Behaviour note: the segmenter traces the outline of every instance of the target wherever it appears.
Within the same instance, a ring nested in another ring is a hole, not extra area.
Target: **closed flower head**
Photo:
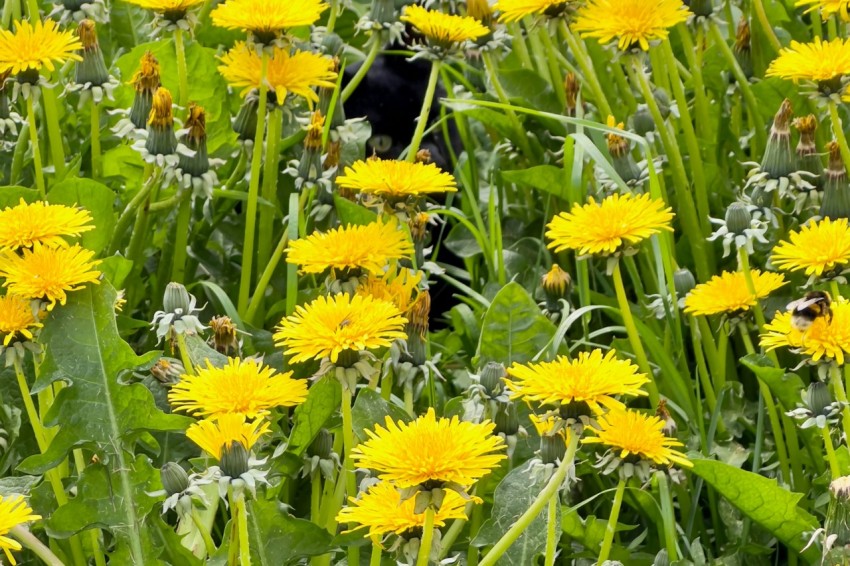
[[[49,20],[43,22],[37,21],[33,26],[29,21],[15,22],[15,31],[0,29],[0,73],[10,71],[13,75],[29,71],[39,72],[43,67],[52,73],[56,63],[61,64],[69,60],[81,61],[82,57],[75,52],[83,48],[80,40],[70,31],[60,31],[56,22]]]
[[[22,198],[18,205],[0,211],[0,249],[4,248],[14,250],[33,247],[36,243],[51,247],[65,247],[69,245],[66,238],[79,236],[83,233],[94,229],[90,213],[85,209],[47,203],[42,200],[27,204]]]
[[[681,0],[590,0],[578,12],[572,27],[584,37],[592,37],[604,44],[616,39],[619,50],[627,50],[639,47],[643,50],[648,50],[652,41],[667,39],[670,28],[686,20],[691,14]]]
[[[757,300],[763,299],[775,290],[786,284],[784,276],[776,273],[764,272],[754,269],[751,274],[755,291],[755,297],[749,292],[744,272],[724,272],[720,275],[715,276],[706,283],[698,284],[685,298],[685,312],[694,315],[734,314],[747,310],[756,305]]]
[[[451,484],[468,487],[487,474],[504,459],[504,441],[493,433],[494,425],[488,421],[480,424],[462,421],[456,416],[449,419],[437,418],[433,408],[429,408],[427,413],[410,423],[394,422],[386,416],[385,427],[377,424],[374,431],[366,429],[369,439],[352,450],[352,456],[359,467],[376,470],[382,480],[391,481],[401,489],[424,485],[434,487]]]
[[[195,415],[212,416],[230,413],[241,414],[249,418],[261,416],[276,407],[290,407],[300,404],[306,399],[307,389],[306,380],[291,379],[292,372],[277,374],[275,370],[252,359],[239,359],[231,358],[225,366],[218,368],[207,362],[207,367],[198,367],[196,375],[182,375],[180,381],[169,390],[168,399],[174,409]]]
[[[390,346],[395,339],[407,339],[402,327],[407,321],[396,306],[392,303],[358,295],[339,294],[332,297],[320,297],[305,306],[298,306],[294,314],[282,320],[274,339],[277,345],[285,348],[285,353],[292,356],[291,361],[297,363],[329,357],[332,363],[336,363],[344,350],[356,352]]]
[[[247,420],[243,414],[229,413],[202,420],[190,425],[186,432],[186,436],[207,453],[217,460],[221,459],[223,447],[228,447],[235,443],[240,444],[248,452],[263,435],[269,432],[269,424],[263,419]]]
[[[302,273],[322,273],[329,269],[333,271],[358,270],[374,274],[381,274],[389,262],[408,257],[413,253],[413,246],[404,231],[398,229],[395,223],[384,223],[380,220],[364,226],[355,226],[339,227],[323,233],[315,233],[305,238],[292,242],[287,250],[287,262],[300,266]]]
[[[512,399],[521,399],[529,403],[556,408],[569,408],[580,414],[594,413],[599,414],[605,410],[624,407],[616,396],[643,396],[648,394],[640,388],[650,380],[630,361],[617,359],[615,350],[609,350],[605,355],[598,348],[590,352],[582,352],[573,360],[561,356],[551,362],[520,364],[514,363],[508,370],[509,377],[504,381]]]
[[[385,535],[391,533],[403,536],[411,531],[416,532],[424,526],[425,513],[415,513],[416,499],[412,498],[402,501],[400,491],[390,482],[382,481],[372,486],[358,498],[350,497],[349,504],[340,511],[336,518],[338,523],[358,523],[356,527],[347,532],[368,529],[366,536],[378,542]],[[445,526],[447,521],[453,519],[466,519],[465,508],[467,501],[454,491],[447,491],[440,507],[435,513],[434,526],[438,528]]]
[[[373,159],[356,161],[351,167],[346,167],[343,175],[339,176],[336,181],[340,187],[368,194],[372,194],[384,197],[399,199],[436,193],[453,192],[457,191],[455,178],[450,174],[442,171],[434,164],[413,163],[399,160]]]
[[[64,305],[67,299],[67,292],[75,291],[83,288],[86,283],[99,284],[100,272],[95,269],[101,260],[93,260],[94,253],[77,245],[63,248],[50,248],[37,243],[32,249],[24,249],[21,255],[8,251],[0,262],[0,276],[5,278],[3,285],[9,292],[25,298],[46,300],[49,304],[48,310],[52,309],[57,302]]]
[[[307,51],[296,51],[290,55],[289,49],[275,47],[268,61],[265,79],[266,84],[274,94],[277,104],[282,105],[287,95],[291,94],[304,98],[310,107],[319,101],[318,94],[314,91],[315,87],[335,88],[336,75],[333,59]],[[241,93],[243,97],[255,89],[260,89],[262,73],[262,58],[256,51],[243,42],[239,42],[221,58],[222,64],[218,68],[222,75],[232,86],[242,89]]]
[[[802,226],[798,231],[794,231],[789,234],[790,241],[782,241],[774,248],[771,262],[781,269],[791,271],[805,271],[805,275],[814,275],[819,276],[837,269],[843,269],[850,261],[850,227],[846,218],[840,218],[834,221],[829,218]]]
[[[549,231],[545,234],[551,241],[548,247],[558,252],[569,249],[577,251],[579,255],[590,255],[594,254],[609,255],[620,251],[624,246],[635,245],[647,238],[662,231],[672,231],[671,222],[674,215],[661,199],[651,199],[648,193],[637,197],[629,193],[621,195],[615,194],[598,203],[592,197],[586,205],[575,204],[569,213],[564,212],[554,218],[548,225]]]
[[[665,435],[663,431],[665,424],[664,420],[654,415],[647,415],[637,411],[620,409],[609,412],[598,419],[599,428],[589,428],[588,431],[596,435],[582,439],[582,444],[600,444],[610,449],[616,458],[627,461],[631,459],[648,461],[657,466],[670,466],[676,464],[683,467],[692,467],[692,464],[683,453],[675,449],[684,445],[680,441]]]
[[[41,516],[34,514],[32,510],[21,495],[12,495],[10,496],[0,496],[0,547],[4,552],[10,564],[14,566],[17,562],[11,552],[13,550],[18,551],[22,549],[22,545],[15,540],[7,536],[14,527],[33,521],[41,519]]]

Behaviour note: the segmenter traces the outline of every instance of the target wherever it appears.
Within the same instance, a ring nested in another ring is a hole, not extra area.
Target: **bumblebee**
[[[787,305],[787,310],[792,311],[791,324],[795,329],[803,332],[810,328],[814,321],[821,317],[825,317],[830,323],[832,319],[832,313],[831,306],[832,300],[828,292],[824,291],[810,291],[802,298],[795,301]]]

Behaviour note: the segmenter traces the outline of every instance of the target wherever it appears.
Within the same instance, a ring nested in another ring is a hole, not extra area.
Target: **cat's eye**
[[[391,148],[392,144],[392,138],[387,135],[373,135],[368,141],[369,146],[379,153],[385,153]]]

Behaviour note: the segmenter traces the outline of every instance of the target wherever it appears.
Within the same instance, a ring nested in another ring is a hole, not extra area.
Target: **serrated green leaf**
[[[722,462],[698,458],[693,460],[692,472],[703,479],[721,495],[746,516],[766,529],[795,553],[801,553],[809,562],[815,562],[818,553],[814,547],[802,552],[808,540],[805,533],[815,530],[819,525],[816,518],[797,505],[804,494],[790,492],[777,484],[776,479],[769,479],[757,474],[730,466]]]
[[[751,354],[740,359],[741,363],[748,368],[769,387],[785,409],[792,410],[801,399],[800,393],[804,386],[801,378],[797,374],[786,373],[784,369],[775,367],[770,359],[760,354]]]
[[[92,216],[95,229],[82,234],[80,240],[82,246],[96,252],[103,250],[110,241],[115,222],[114,205],[115,196],[112,190],[106,186],[93,180],[75,177],[66,179],[52,187],[47,196],[47,201],[51,203],[82,207],[88,210]]]
[[[537,353],[547,345],[556,331],[556,327],[543,315],[534,300],[522,286],[513,281],[503,288],[495,297],[485,315],[478,349],[479,365],[492,361],[503,363],[507,366],[514,362],[524,363],[533,359]]]
[[[399,421],[410,422],[410,417],[404,410],[385,401],[379,393],[371,389],[361,389],[357,396],[352,411],[352,423],[355,434],[361,443],[368,438],[365,431],[373,429],[376,424],[384,425],[387,415],[395,422]]]
[[[334,199],[334,204],[341,223],[343,225],[366,225],[375,222],[378,216],[373,212],[366,208],[339,196],[335,194]]]
[[[297,407],[293,416],[293,426],[290,436],[288,451],[300,456],[312,442],[320,430],[325,426],[328,421],[339,409],[341,401],[341,388],[337,379],[323,378],[310,387],[306,401]]]
[[[6,497],[15,494],[28,495],[30,491],[41,479],[39,476],[23,475],[19,476],[0,478],[0,496]]]
[[[203,338],[196,334],[185,335],[185,340],[189,357],[193,365],[197,367],[207,367],[207,361],[216,367],[222,367],[227,364],[228,360],[227,356],[210,347]]]
[[[293,517],[284,511],[279,502],[256,500],[248,503],[248,522],[251,553],[253,562],[261,566],[277,566],[289,564],[302,557],[320,555],[325,553],[330,549],[331,537],[329,533],[312,522]]]

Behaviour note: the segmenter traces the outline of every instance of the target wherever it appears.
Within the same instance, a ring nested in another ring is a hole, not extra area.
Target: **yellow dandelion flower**
[[[811,6],[806,9],[806,13],[819,10],[822,18],[825,22],[833,15],[839,15],[845,21],[850,21],[850,16],[847,9],[850,8],[850,0],[798,0],[794,5],[798,7],[805,6]]]
[[[691,463],[684,454],[675,449],[684,445],[677,440],[663,434],[664,420],[654,415],[646,415],[638,411],[618,409],[605,414],[598,418],[599,428],[589,428],[588,431],[596,435],[582,439],[582,444],[601,444],[613,450],[621,460],[630,456],[650,461],[659,466],[669,466],[675,464],[684,467],[693,467]]]
[[[570,427],[559,426],[560,424],[559,420],[553,416],[544,417],[531,413],[529,418],[538,435],[542,437],[547,436],[551,437],[556,435],[562,437],[565,443],[568,444],[572,434]]]
[[[796,81],[801,80],[808,80],[818,82],[830,82],[839,79],[850,72],[850,39],[837,38],[830,41],[824,41],[817,36],[812,43],[802,43],[791,40],[790,47],[782,49],[778,57],[772,61],[766,73],[769,78],[774,76]]]
[[[65,237],[76,237],[87,231],[93,230],[92,218],[87,210],[37,201],[30,204],[21,199],[19,204],[0,211],[0,249],[5,248],[16,250],[20,248],[31,248],[36,242],[49,247],[68,247]]]
[[[415,5],[407,5],[404,10],[401,21],[411,24],[430,41],[444,47],[448,47],[454,44],[477,39],[490,33],[490,29],[472,17],[447,14],[436,10],[428,10],[421,6]]]
[[[206,0],[124,0],[127,2],[162,14],[168,19],[173,20],[180,20],[190,8],[203,4]]]
[[[229,29],[239,29],[257,34],[263,38],[276,35],[286,29],[299,26],[308,26],[314,24],[329,5],[319,0],[227,0],[211,11],[211,17],[214,25]]]
[[[638,46],[644,50],[648,50],[650,41],[662,40],[668,37],[669,29],[679,23],[687,20],[691,13],[681,0],[589,0],[586,5],[579,10],[574,21],[572,28],[583,36],[597,38],[600,43],[608,43],[616,38],[619,50],[627,50]]]
[[[452,192],[457,190],[455,178],[450,174],[442,171],[434,164],[414,163],[397,160],[373,159],[356,161],[351,167],[346,167],[343,175],[337,177],[336,182],[340,187],[364,193],[396,198],[414,197],[426,194]]]
[[[600,254],[608,255],[619,251],[623,245],[634,245],[651,236],[664,230],[672,231],[670,224],[674,215],[661,199],[654,200],[647,194],[636,196],[629,193],[623,195],[615,194],[598,203],[591,197],[586,205],[575,204],[569,213],[563,212],[554,218],[548,225],[549,230],[545,235],[553,241],[547,246],[558,252],[568,249],[576,250],[580,255]]]
[[[52,20],[38,21],[33,25],[27,20],[15,23],[15,32],[0,29],[0,73],[9,72],[17,74],[30,70],[40,71],[43,67],[52,72],[55,68],[54,63],[61,64],[69,60],[81,61],[82,57],[76,51],[82,49],[82,45],[78,37],[71,31],[60,31],[56,22]]]
[[[292,379],[292,372],[277,374],[275,370],[252,359],[243,360],[230,358],[225,366],[220,368],[213,366],[208,360],[206,368],[198,366],[196,375],[182,375],[179,382],[170,389],[168,399],[174,409],[194,415],[212,416],[229,413],[241,414],[249,418],[254,418],[266,414],[269,409],[281,406],[290,407],[300,404],[306,399],[307,385],[305,380]]]
[[[390,346],[394,340],[408,338],[402,329],[407,321],[395,305],[388,302],[358,295],[339,294],[332,297],[320,297],[306,306],[298,306],[294,314],[282,320],[274,339],[277,345],[286,348],[286,353],[292,356],[291,362],[296,363],[328,357],[332,363],[337,363],[341,352],[350,350],[356,352]]]
[[[437,419],[433,408],[429,408],[427,413],[409,424],[402,421],[394,423],[390,417],[385,417],[386,428],[376,424],[375,430],[366,430],[369,440],[352,449],[352,457],[358,466],[378,471],[380,479],[393,482],[400,488],[414,487],[429,482],[455,483],[467,488],[494,469],[506,456],[501,453],[505,446],[502,438],[493,434],[495,425],[488,421],[479,424],[461,421],[457,416]]]
[[[338,523],[357,523],[359,526],[345,532],[369,529],[365,536],[379,542],[388,532],[400,535],[412,530],[422,528],[425,520],[425,513],[415,513],[415,497],[402,501],[400,491],[390,482],[380,482],[370,487],[366,493],[361,494],[359,498],[349,497],[349,505],[340,510],[336,518]],[[467,501],[455,491],[447,491],[440,507],[435,513],[434,526],[438,528],[445,526],[446,522],[452,519],[466,519],[465,508]],[[482,500],[473,498],[477,503]]]
[[[850,227],[847,219],[841,218],[833,221],[829,217],[822,220],[803,226],[799,231],[791,232],[789,236],[790,241],[782,241],[774,248],[771,262],[781,269],[792,271],[805,270],[806,275],[822,275],[825,271],[829,272],[850,262]]]
[[[8,346],[18,334],[29,341],[33,339],[32,329],[43,327],[32,308],[31,301],[11,294],[0,296],[0,336],[3,336],[3,346]]]
[[[407,268],[400,268],[399,270],[388,271],[379,275],[370,275],[357,290],[357,294],[369,296],[375,299],[393,303],[402,313],[406,313],[410,310],[419,294],[419,285],[422,279],[422,271],[415,272]]]
[[[556,16],[562,13],[567,6],[573,0],[498,0],[493,9],[502,12],[497,19],[503,23],[509,23],[518,21],[527,16],[536,15]]]
[[[800,331],[791,324],[792,312],[778,313],[770,323],[765,326],[760,338],[760,345],[769,351],[783,347],[795,350],[816,362],[824,358],[832,360],[841,365],[845,364],[845,356],[850,354],[850,303],[839,297],[834,300],[831,305],[832,317],[818,317],[806,331]]]
[[[12,529],[17,526],[22,524],[41,519],[41,516],[34,514],[32,510],[21,495],[13,495],[5,497],[0,496],[0,547],[4,552],[10,564],[14,566],[17,562],[11,552],[12,550],[19,551],[22,549],[22,545],[15,540],[7,536]]]
[[[221,456],[222,448],[229,446],[234,443],[240,443],[249,452],[263,435],[269,432],[269,424],[263,419],[258,419],[251,421],[246,420],[245,415],[230,413],[202,420],[190,425],[186,432],[186,436],[208,454],[218,460]]]
[[[754,297],[749,291],[744,273],[739,271],[731,272],[724,272],[711,278],[708,282],[697,285],[685,298],[685,313],[699,315],[710,315],[746,311],[755,306],[757,301],[766,297],[775,290],[786,284],[783,274],[765,272],[755,269],[751,273],[756,296]]]
[[[48,310],[52,309],[57,302],[64,305],[67,299],[66,293],[83,288],[86,283],[99,284],[100,272],[94,268],[100,264],[100,260],[93,260],[94,253],[77,245],[64,248],[50,248],[37,243],[32,249],[24,249],[21,255],[7,251],[0,265],[0,277],[7,278],[3,285],[9,292],[25,298],[45,300],[49,302]]]
[[[509,378],[504,379],[512,400],[520,398],[530,403],[561,406],[575,403],[584,404],[596,415],[607,409],[623,408],[623,404],[614,397],[619,396],[642,396],[648,394],[640,388],[650,381],[631,361],[617,359],[615,350],[609,350],[604,356],[601,350],[596,349],[590,352],[582,352],[573,360],[561,356],[551,362],[522,364],[514,363],[508,370]]]
[[[380,221],[361,226],[353,225],[333,229],[323,233],[315,233],[305,238],[293,241],[287,250],[287,262],[298,265],[303,273],[322,273],[328,270],[348,270],[359,269],[374,274],[381,273],[390,261],[402,259],[413,253],[413,246],[404,231],[398,229],[395,223],[384,223]]]
[[[274,94],[278,103],[282,104],[288,93],[304,98],[310,107],[318,101],[318,95],[313,89],[317,87],[334,88],[337,75],[334,69],[333,59],[307,51],[296,51],[291,54],[288,49],[274,47],[272,55],[267,64],[266,84]],[[220,58],[223,64],[217,68],[231,86],[243,89],[241,93],[243,97],[261,85],[262,67],[262,60],[255,49],[248,47],[244,42],[240,42]]]

